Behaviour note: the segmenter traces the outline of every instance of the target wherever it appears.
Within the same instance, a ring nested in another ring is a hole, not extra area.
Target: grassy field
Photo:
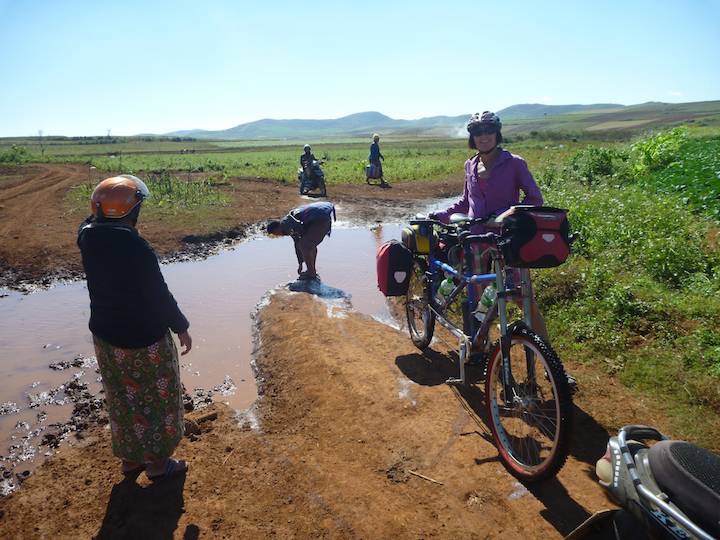
[[[211,207],[226,206],[230,201],[229,196],[217,187],[227,184],[223,178],[210,176],[198,179],[184,180],[166,173],[145,175],[144,179],[152,195],[143,203],[145,211],[151,216],[156,215],[170,216],[180,213],[191,213],[200,210],[211,210]],[[82,209],[86,208],[96,184],[96,181],[88,181],[71,190],[67,197],[68,203],[74,208]]]
[[[302,144],[261,146],[247,144],[243,146],[232,141],[218,142],[216,147],[207,149],[208,142],[199,143],[205,150],[198,149],[192,153],[181,153],[174,142],[150,142],[145,145],[135,141],[116,146],[118,150],[111,155],[98,153],[95,145],[68,145],[55,154],[46,149],[44,161],[57,162],[83,162],[109,173],[156,174],[169,173],[181,176],[186,173],[220,173],[232,176],[253,177],[295,182]],[[388,181],[438,180],[462,174],[463,162],[473,153],[467,148],[465,139],[421,139],[419,140],[382,142],[382,152],[386,159],[384,167]],[[369,148],[367,142],[315,143],[312,149],[316,157],[325,160],[324,168],[328,184],[349,183],[364,183],[364,170]],[[569,140],[559,143],[530,139],[506,145],[511,151],[521,153],[532,166],[543,166],[568,156],[589,143]],[[0,152],[0,163],[3,155],[10,156],[13,151],[17,162],[41,161],[39,154],[25,146],[14,146]]]

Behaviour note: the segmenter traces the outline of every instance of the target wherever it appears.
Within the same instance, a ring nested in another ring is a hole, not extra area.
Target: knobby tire
[[[512,474],[519,479],[532,482],[555,476],[567,460],[570,444],[573,406],[571,392],[567,382],[566,373],[558,356],[547,342],[522,324],[511,330],[511,349],[519,347],[520,352],[526,355],[528,348],[534,351],[535,383],[528,382],[530,378],[522,379],[522,358],[517,349],[511,352],[511,359],[516,354],[519,366],[511,360],[516,394],[524,394],[525,407],[507,407],[502,386],[502,354],[499,341],[494,344],[488,361],[485,385],[486,411],[494,440],[504,466]],[[540,438],[552,439],[547,457],[540,457],[544,445],[531,439],[533,429],[540,434]],[[527,432],[526,436],[517,437],[508,433],[507,426],[514,427]],[[549,400],[538,399],[542,394],[541,384],[551,391]],[[522,453],[531,454],[537,453],[537,460],[532,461]],[[552,415],[548,414],[548,406],[544,403],[553,403]]]

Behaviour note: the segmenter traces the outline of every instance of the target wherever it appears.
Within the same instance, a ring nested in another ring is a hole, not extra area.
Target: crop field
[[[161,174],[165,172],[181,176],[185,173],[206,173],[281,180],[287,182],[295,182],[303,145],[287,145],[238,147],[235,142],[226,141],[224,146],[186,153],[164,143],[148,143],[146,147],[136,142],[119,153],[96,155],[96,148],[72,146],[56,154],[45,153],[45,162],[84,162],[108,173]],[[464,161],[473,154],[467,147],[465,139],[439,139],[431,140],[391,141],[380,145],[385,159],[384,167],[387,179],[392,182],[423,180],[437,180],[462,175]],[[324,168],[328,184],[351,183],[364,183],[364,172],[369,146],[366,142],[315,144],[312,151],[318,159],[325,160]],[[528,140],[505,145],[510,151],[522,154],[533,167],[544,166],[567,157],[588,143],[567,141],[560,143]],[[38,153],[27,151],[16,158],[20,161],[38,160]],[[13,151],[8,148],[5,155]],[[0,150],[0,162],[3,155]]]

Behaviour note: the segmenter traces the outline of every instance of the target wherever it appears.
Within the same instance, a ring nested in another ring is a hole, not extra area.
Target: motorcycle
[[[609,438],[606,454],[596,463],[596,472],[600,483],[621,509],[599,512],[589,518],[566,538],[572,540],[583,538],[649,539],[707,539],[720,538],[720,456],[685,441],[671,440],[655,428],[637,425],[622,427],[616,437]],[[658,441],[651,445],[645,444],[649,441]]]
[[[298,169],[298,177],[300,193],[302,195],[309,195],[311,191],[318,190],[317,196],[322,197],[326,197],[326,191],[325,176],[321,166],[324,162],[320,160],[313,160],[312,163]]]

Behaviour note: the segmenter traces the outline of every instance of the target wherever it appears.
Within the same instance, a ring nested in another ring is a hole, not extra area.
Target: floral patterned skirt
[[[125,349],[114,347],[93,334],[93,340],[103,385],[111,427],[113,452],[118,458],[137,463],[147,463],[168,458],[172,455],[183,435],[183,414],[182,391],[177,350],[169,330],[162,339],[146,348],[136,349]]]

